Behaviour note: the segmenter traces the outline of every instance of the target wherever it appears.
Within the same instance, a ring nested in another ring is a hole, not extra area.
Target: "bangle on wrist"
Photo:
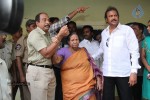
[[[52,36],[52,41],[53,43],[57,43],[57,44],[61,41],[58,40],[58,36],[57,35],[53,37]]]
[[[58,41],[54,41],[52,42],[58,44],[60,42]]]
[[[69,20],[70,22],[70,17],[69,16],[66,17],[68,22]]]

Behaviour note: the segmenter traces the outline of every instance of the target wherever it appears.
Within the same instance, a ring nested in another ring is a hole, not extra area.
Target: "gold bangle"
[[[52,37],[52,42],[55,43],[59,43],[58,36],[54,36],[56,37]]]

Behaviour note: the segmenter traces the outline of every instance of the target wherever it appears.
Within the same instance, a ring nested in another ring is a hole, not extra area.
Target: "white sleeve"
[[[139,56],[140,58],[139,50],[139,46],[138,41],[135,35],[133,30],[129,27],[129,31],[128,29],[126,40],[127,38],[127,46],[128,44],[129,51],[131,55],[131,60],[132,64],[131,69],[131,73],[135,72],[136,73],[137,73],[137,69],[140,69],[141,67],[138,62]]]
[[[102,54],[103,54],[102,43],[101,41],[99,49],[96,51],[95,50],[96,53],[91,56],[95,59],[93,60],[99,60],[97,59],[101,58]]]

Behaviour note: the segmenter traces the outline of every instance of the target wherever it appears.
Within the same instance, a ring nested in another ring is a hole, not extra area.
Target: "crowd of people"
[[[120,100],[141,100],[143,99],[150,100],[150,37],[144,35],[144,28],[141,23],[135,22],[129,25],[124,25],[119,22],[119,13],[116,7],[108,7],[105,12],[104,17],[105,20],[108,25],[103,31],[99,33],[95,33],[94,28],[90,25],[84,25],[80,31],[77,27],[76,22],[70,20],[79,13],[83,13],[90,7],[79,7],[61,19],[57,17],[50,17],[46,12],[41,12],[36,15],[34,20],[32,19],[27,20],[26,25],[27,36],[23,36],[23,32],[21,27],[15,34],[12,34],[12,41],[6,41],[7,34],[0,34],[0,100],[15,100],[16,94],[19,88],[20,96],[20,100],[115,100],[115,90],[116,88]],[[150,21],[148,21],[147,29],[150,34]]]

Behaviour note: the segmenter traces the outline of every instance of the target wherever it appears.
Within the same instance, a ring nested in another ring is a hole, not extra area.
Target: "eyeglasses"
[[[109,40],[111,39],[107,38],[106,42],[106,46],[109,47]]]

